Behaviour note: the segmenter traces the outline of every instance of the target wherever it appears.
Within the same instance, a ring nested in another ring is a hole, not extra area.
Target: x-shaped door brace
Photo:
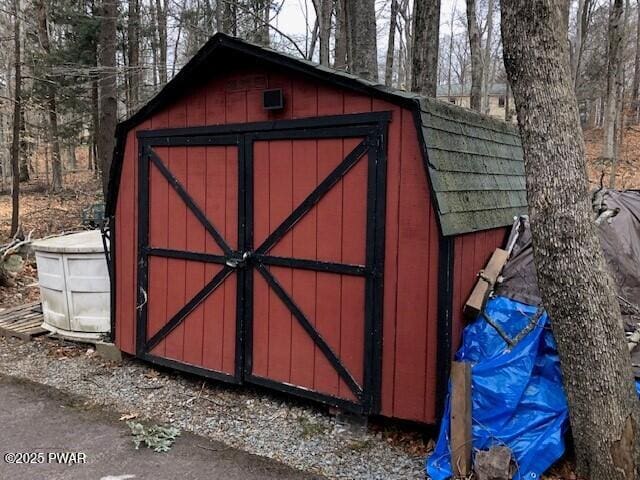
[[[310,321],[265,265],[282,266],[366,277],[375,273],[368,266],[269,256],[268,253],[284,235],[328,193],[370,149],[377,145],[376,135],[369,135],[358,144],[329,174],[254,251],[240,252],[233,251],[182,185],[172,174],[157,154],[148,146],[144,148],[143,153],[156,167],[215,241],[225,255],[220,255],[192,252],[181,252],[158,248],[145,248],[145,254],[150,255],[187,259],[224,265],[222,269],[197,293],[156,333],[145,344],[145,351],[150,351],[173,330],[213,292],[235,269],[253,265],[293,315],[358,399],[362,400],[363,390],[325,340],[315,329]]]

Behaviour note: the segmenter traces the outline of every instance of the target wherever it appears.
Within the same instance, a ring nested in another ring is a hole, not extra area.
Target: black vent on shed
[[[263,106],[265,110],[276,110],[284,108],[284,101],[282,89],[269,89],[263,91]]]

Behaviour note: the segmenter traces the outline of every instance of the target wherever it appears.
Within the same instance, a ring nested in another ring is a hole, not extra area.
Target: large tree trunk
[[[623,25],[623,0],[614,0],[611,9],[609,19],[608,44],[607,86],[606,95],[606,104],[604,118],[604,139],[603,144],[602,157],[609,160],[613,159],[614,153],[615,131],[615,125],[617,114],[616,109],[619,84],[622,80],[620,77],[620,66],[622,61],[623,39],[624,26]]]
[[[116,33],[117,7],[116,0],[102,0],[102,16],[99,37],[99,58],[100,72],[99,87],[100,109],[100,128],[97,145],[98,161],[102,174],[103,191],[106,197],[111,162],[115,144],[115,129],[117,121],[116,63]],[[166,56],[160,70],[164,73],[166,82]]]
[[[139,0],[128,0],[128,12],[129,16],[128,21],[128,75],[129,101],[128,110],[130,114],[137,110],[139,103],[140,77],[139,41],[140,23],[140,11]]]
[[[62,191],[62,167],[60,149],[60,143],[58,129],[58,121],[56,93],[56,85],[53,79],[47,75],[44,83],[44,87],[47,97],[48,118],[49,126],[48,130],[49,138],[49,142],[52,148],[52,178],[51,187],[52,191],[57,192]],[[46,9],[45,0],[38,0],[36,6],[38,21],[38,32],[41,45],[47,57],[51,54],[51,51],[48,28],[48,17]]]
[[[347,65],[348,33],[348,29],[346,21],[346,13],[345,0],[335,0],[335,6],[336,18],[335,37],[334,68],[339,69],[346,69]]]
[[[470,95],[470,106],[472,110],[481,111],[482,95],[482,81],[483,77],[482,58],[480,33],[477,21],[476,8],[476,4],[475,0],[466,0],[467,18],[467,27],[469,40],[471,60],[471,75],[472,79]]]
[[[21,113],[22,109],[21,98],[21,90],[22,84],[21,71],[20,18],[21,14],[20,9],[20,0],[14,0],[14,75],[14,101],[13,124],[13,134],[11,150],[12,184],[12,211],[10,236],[13,237],[18,230],[19,224],[20,175],[19,170]]]
[[[385,85],[392,86],[395,47],[395,38],[397,27],[397,22],[398,4],[397,0],[391,0],[390,24],[389,27],[388,42],[386,55],[385,72]]]
[[[412,74],[411,90],[430,97],[436,97],[438,80],[439,27],[440,23],[440,0],[414,0],[413,21]]]
[[[576,452],[578,476],[595,480],[630,480],[638,478],[640,453],[640,406],[634,389],[630,358],[625,340],[616,293],[602,253],[591,209],[583,140],[569,63],[567,32],[559,2],[551,0],[501,0],[502,32],[505,66],[514,94],[524,154],[528,201],[538,281],[544,304],[550,316],[560,356]]]
[[[349,29],[349,62],[352,67],[352,73],[366,79],[373,81],[378,81],[377,44],[377,38],[375,12],[375,0],[346,0],[347,22]]]

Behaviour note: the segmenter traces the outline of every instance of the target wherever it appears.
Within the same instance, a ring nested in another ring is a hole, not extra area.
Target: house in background
[[[505,120],[507,119],[506,112],[509,108],[509,121],[515,121],[515,112],[513,98],[510,91],[508,93],[507,84],[503,83],[495,83],[490,86],[489,97],[489,111],[482,113],[486,113],[493,117]],[[444,84],[437,87],[437,99],[470,109],[470,96],[471,84]]]

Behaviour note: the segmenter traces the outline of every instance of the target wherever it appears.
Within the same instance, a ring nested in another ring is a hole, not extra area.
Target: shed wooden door
[[[141,269],[141,281],[140,318],[138,324],[138,355],[164,365],[190,369],[196,373],[204,372],[229,381],[239,382],[241,370],[236,357],[242,355],[237,346],[238,333],[237,296],[239,279],[234,269],[225,263],[238,249],[238,204],[239,160],[237,139],[217,138],[214,145],[186,146],[175,140],[175,146],[162,146],[162,142],[149,142],[141,151],[142,169],[147,180],[141,180],[141,204],[145,206],[141,225],[140,254],[147,266]]]
[[[150,132],[141,140],[140,303],[138,326],[138,355],[151,361],[234,382],[251,382],[365,412],[377,411],[380,370],[382,266],[384,227],[385,141],[387,114],[369,114],[236,126]]]

